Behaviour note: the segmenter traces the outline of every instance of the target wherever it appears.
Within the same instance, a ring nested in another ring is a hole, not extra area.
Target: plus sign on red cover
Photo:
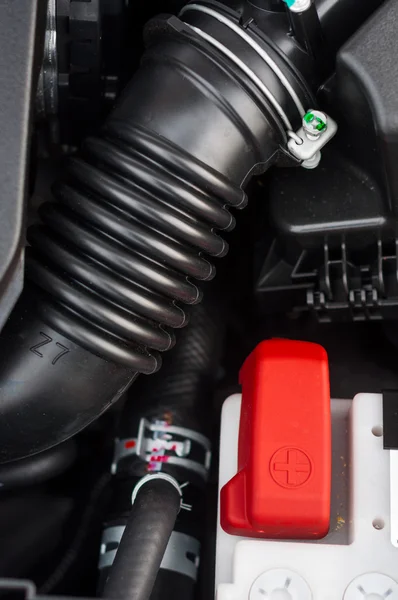
[[[318,344],[288,340],[275,339],[261,342],[245,361],[240,373],[242,392],[238,455],[238,472],[221,490],[221,525],[227,533],[248,537],[276,539],[320,539],[328,533],[330,517],[331,472],[331,422],[328,359],[325,349]]]

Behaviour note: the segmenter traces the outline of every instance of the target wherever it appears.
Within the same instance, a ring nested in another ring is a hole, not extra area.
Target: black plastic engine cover
[[[396,33],[398,22],[398,5],[394,0],[390,0],[380,9],[340,51],[337,61],[337,98],[341,108],[341,125],[350,137],[353,153],[379,183],[388,201],[388,208],[396,221],[398,205],[398,92],[398,39]]]
[[[0,147],[0,330],[11,311],[23,287],[24,236],[23,231],[25,199],[28,179],[28,159],[30,148],[30,133],[32,94],[37,78],[36,48],[42,48],[43,36],[38,27],[37,0],[1,0],[0,5],[0,130],[1,134]]]
[[[270,178],[268,220],[274,225],[275,241],[267,247],[260,261],[256,289],[261,304],[269,313],[284,310],[313,310],[322,321],[397,318],[398,296],[398,236],[397,232],[398,194],[398,41],[396,33],[398,22],[398,3],[392,0],[382,5],[337,54],[336,75],[321,92],[322,104],[338,123],[339,131],[332,143],[324,149],[320,166],[313,171],[297,170],[278,170]]]

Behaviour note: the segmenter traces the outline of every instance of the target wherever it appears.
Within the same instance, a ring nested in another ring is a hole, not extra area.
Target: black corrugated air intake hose
[[[23,488],[43,483],[52,479],[62,474],[70,468],[77,458],[78,451],[76,442],[73,438],[62,444],[29,457],[0,466],[0,489],[1,493],[16,489]]]
[[[229,209],[242,208],[246,205],[245,185],[253,174],[262,173],[276,161],[281,148],[286,148],[287,129],[300,126],[299,104],[307,107],[313,103],[292,63],[250,21],[242,28],[239,15],[217,3],[206,2],[204,10],[188,8],[180,18],[158,18],[146,27],[147,49],[141,65],[98,137],[87,139],[78,158],[73,158],[65,176],[54,188],[55,202],[47,202],[39,212],[43,223],[28,230],[27,285],[1,337],[0,386],[0,461],[4,462],[49,448],[74,434],[100,415],[119,397],[139,373],[151,374],[160,368],[160,353],[175,345],[173,330],[185,326],[187,319],[183,306],[200,302],[200,292],[195,281],[207,281],[215,275],[210,257],[223,257],[229,248],[217,231],[229,231],[235,224]],[[309,72],[314,61],[300,50],[300,69],[305,64]],[[286,43],[297,53],[295,42],[285,35]],[[263,57],[265,52],[279,72]]]

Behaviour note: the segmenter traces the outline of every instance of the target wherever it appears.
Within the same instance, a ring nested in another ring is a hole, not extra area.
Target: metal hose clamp
[[[141,488],[148,483],[157,479],[166,481],[172,485],[176,489],[179,494],[182,500],[182,492],[181,488],[179,484],[174,477],[164,473],[156,473],[154,474],[149,474],[141,478],[136,485],[133,490],[131,499],[132,505],[133,505]]]

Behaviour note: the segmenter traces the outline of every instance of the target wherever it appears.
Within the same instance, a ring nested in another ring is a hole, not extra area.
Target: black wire
[[[90,531],[93,518],[96,511],[99,499],[110,481],[111,477],[110,473],[106,473],[101,475],[97,482],[92,489],[86,507],[83,512],[80,520],[76,528],[76,533],[69,547],[63,556],[60,562],[53,572],[39,588],[39,594],[47,594],[62,582],[70,569],[78,558],[83,545]]]

